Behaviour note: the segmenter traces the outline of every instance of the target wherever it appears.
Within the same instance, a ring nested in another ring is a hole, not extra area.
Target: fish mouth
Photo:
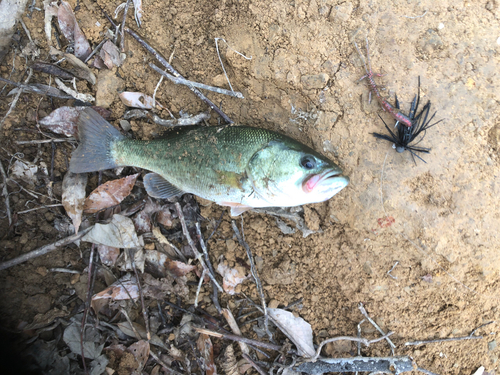
[[[347,186],[350,181],[348,177],[342,175],[342,170],[338,169],[330,169],[320,174],[312,175],[303,182],[302,187],[305,193],[309,193],[321,190],[321,191],[326,190],[338,192],[346,186]]]

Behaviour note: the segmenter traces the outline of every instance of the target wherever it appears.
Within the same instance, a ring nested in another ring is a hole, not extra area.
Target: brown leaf
[[[63,179],[62,188],[62,203],[68,215],[71,219],[75,228],[75,233],[77,233],[82,220],[83,207],[85,198],[85,190],[87,183],[87,174],[76,174],[69,172],[67,172]]]
[[[106,304],[111,301],[127,300],[132,299],[137,299],[139,296],[139,292],[138,285],[136,279],[129,274],[126,274],[125,276],[102,291],[96,294],[92,297],[91,304],[92,307],[96,313]]]
[[[100,257],[102,263],[107,266],[114,266],[118,257],[120,254],[120,249],[118,248],[99,244],[97,247]]]
[[[95,213],[106,208],[114,206],[118,204],[129,195],[134,185],[139,174],[135,174],[116,180],[109,181],[101,185],[90,194],[85,201],[84,208],[85,213]]]
[[[217,374],[217,370],[214,361],[213,346],[209,336],[205,334],[200,334],[200,335],[197,341],[197,346],[202,356],[206,360],[204,361],[205,369],[205,375],[213,375]]]
[[[78,24],[75,16],[72,10],[70,4],[62,0],[58,12],[58,20],[61,31],[68,41],[74,43],[74,48],[75,56],[83,61],[92,51],[89,43],[83,32],[81,30]]]
[[[142,374],[142,370],[144,367],[149,357],[150,347],[150,343],[144,340],[139,340],[127,348],[127,351],[131,353],[134,357],[137,362],[137,368],[132,371],[131,375],[137,374],[138,375]]]
[[[117,46],[108,40],[104,44],[101,49],[99,55],[102,59],[105,65],[110,69],[116,66],[119,67],[122,65],[123,61],[122,56],[121,58],[120,52]]]
[[[196,269],[196,266],[187,264],[180,261],[176,261],[168,258],[165,261],[164,265],[166,269],[170,271],[173,275],[177,277],[184,276]]]
[[[45,117],[39,121],[40,125],[44,126],[49,130],[55,133],[65,135],[69,137],[71,136],[76,137],[77,135],[77,122],[80,114],[86,107],[68,107],[67,106],[58,108]]]
[[[249,276],[245,276],[245,272],[242,267],[232,268],[228,266],[221,262],[217,267],[217,272],[223,276],[223,288],[225,292],[231,295],[235,294],[235,290],[236,286],[246,280]]]

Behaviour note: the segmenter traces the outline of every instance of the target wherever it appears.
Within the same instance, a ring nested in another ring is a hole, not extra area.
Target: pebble
[[[131,130],[131,125],[129,121],[125,120],[120,120],[120,126],[121,126],[123,130],[127,132]]]
[[[488,349],[489,351],[493,351],[497,346],[497,344],[496,340],[494,340],[488,343]]]
[[[96,107],[97,106],[104,108],[109,108],[114,100],[118,98],[118,93],[124,90],[125,86],[123,79],[117,77],[115,71],[106,69],[100,71],[97,77]]]
[[[328,74],[324,73],[319,73],[321,74],[311,75],[305,75],[301,77],[301,82],[305,89],[321,89],[325,87],[328,82],[329,78],[330,78]]]

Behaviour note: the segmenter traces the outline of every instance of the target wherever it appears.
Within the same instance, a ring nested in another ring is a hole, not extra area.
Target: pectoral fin
[[[229,206],[231,209],[231,216],[234,217],[238,216],[247,211],[253,208],[253,207],[248,206],[237,203],[231,202],[219,202],[217,203],[223,206]]]
[[[149,195],[154,198],[166,199],[185,194],[185,192],[179,189],[170,183],[158,174],[154,173],[149,173],[145,175],[143,180],[145,188],[148,194]]]

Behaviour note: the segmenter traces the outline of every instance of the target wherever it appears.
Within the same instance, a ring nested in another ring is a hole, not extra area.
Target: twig
[[[362,357],[358,356],[349,358],[335,358],[321,359],[315,362],[306,362],[292,368],[295,371],[310,374],[319,374],[333,372],[339,372],[343,373],[352,372],[369,372],[375,374],[399,374],[403,372],[412,371],[413,367],[412,359],[407,356],[385,357]]]
[[[9,223],[9,226],[13,225],[12,224],[12,216],[11,212],[9,195],[8,190],[7,184],[8,180],[9,180],[3,167],[3,165],[0,160],[0,172],[2,176],[3,180],[2,196],[3,195],[4,196],[7,215]]]
[[[224,73],[227,81],[230,87],[231,91],[235,92],[234,91],[231,84],[226,71],[223,64],[220,54],[218,45],[218,41],[221,40],[226,43],[227,47],[244,58],[251,61],[252,57],[248,57],[237,51],[231,48],[225,39],[221,38],[215,38],[216,49],[218,57],[219,60]]]
[[[399,261],[396,261],[392,268],[387,272],[387,275],[391,277],[392,278],[397,280],[397,277],[392,275],[391,273],[394,269],[399,263]]]
[[[427,375],[439,375],[435,373],[422,368],[418,367],[416,370],[423,373]]]
[[[151,334],[149,325],[149,321],[144,301],[144,297],[138,273],[136,268],[135,259],[135,252],[131,249],[126,249],[129,251],[129,255],[134,272],[135,275],[141,301],[141,305],[142,309],[143,317],[145,323],[147,334],[147,341],[151,340]]]
[[[172,369],[159,358],[153,351],[154,350],[150,350],[149,354],[153,357],[155,361],[161,365],[166,371],[168,373],[174,375],[184,375]]]
[[[0,131],[1,132],[3,127],[6,120],[15,107],[19,98],[23,91],[22,87],[17,93],[10,105],[10,106],[7,112],[0,122]],[[33,71],[30,67],[28,76],[26,79],[24,83],[26,85],[32,77]],[[6,82],[7,80],[2,79],[2,81]],[[0,133],[0,139],[1,137],[1,133]]]
[[[45,245],[39,248],[7,261],[0,263],[0,271],[22,263],[26,261],[49,253],[57,249],[58,247],[67,245],[76,241],[81,238],[91,230],[95,226],[91,226],[88,228],[80,231],[76,234],[70,236],[55,242],[51,244]]]
[[[425,344],[427,344],[445,342],[459,341],[466,340],[472,340],[483,339],[483,336],[463,336],[465,337],[447,338],[439,339],[423,340],[419,341],[407,342],[406,341],[405,346],[415,346]]]
[[[65,142],[76,142],[76,139],[71,137],[69,138],[57,138],[40,140],[20,141],[15,141],[16,144],[21,144],[19,145],[28,144],[42,144],[56,142],[56,143]]]
[[[267,375],[268,373],[262,369],[252,360],[248,354],[243,353],[242,355],[248,362],[260,375]]]
[[[37,210],[49,208],[54,207],[59,207],[64,206],[61,204],[53,204],[51,205],[47,205],[30,209],[22,211],[17,212],[17,214],[22,214],[30,212]]]
[[[205,84],[192,81],[180,77],[176,77],[164,71],[155,65],[150,62],[149,66],[164,77],[168,78],[171,81],[175,84],[181,84],[185,85],[189,87],[195,87],[215,92],[217,93],[234,97],[241,99],[245,99],[242,93],[229,90],[217,87],[211,86]]]
[[[93,243],[91,247],[91,252],[90,252],[88,269],[87,290],[87,297],[85,302],[83,314],[81,322],[80,339],[80,346],[83,365],[85,373],[88,373],[86,366],[85,356],[84,349],[84,339],[88,314],[90,307],[92,298],[93,284],[93,277],[96,273],[93,266],[94,262],[94,258],[96,245]],[[97,218],[98,213],[95,217]]]
[[[33,93],[41,95],[45,95],[54,97],[62,99],[73,99],[73,96],[67,95],[62,91],[56,88],[47,85],[35,83],[33,84],[25,84],[16,82],[0,77],[0,81],[4,82],[10,85],[16,86],[19,90],[16,95],[20,95],[19,93],[22,91]]]
[[[428,10],[424,10],[426,11],[421,15],[419,16],[409,16],[403,15],[403,17],[411,19],[415,19],[424,17],[427,14]]]
[[[385,335],[381,337],[372,340],[364,339],[366,338],[361,338],[346,336],[342,336],[328,339],[324,341],[318,346],[315,356],[307,360],[310,362],[313,362],[317,360],[320,355],[322,347],[328,343],[332,342],[345,340],[350,341],[359,342],[363,344],[368,347],[370,344],[375,343],[381,341],[385,339],[391,335],[395,333],[394,332],[390,332]]]
[[[77,274],[81,274],[81,272],[76,270],[67,269],[63,268],[51,268],[47,270],[50,272],[59,272],[64,273]]]
[[[84,61],[84,63],[86,63],[98,52],[105,42],[109,40],[110,39],[106,38],[104,40],[99,43],[89,55]]]
[[[242,342],[259,347],[271,350],[277,351],[281,350],[281,346],[269,343],[261,342],[257,340],[250,339],[245,337],[231,334],[221,333],[214,331],[208,330],[203,328],[193,327],[197,332],[206,334],[214,337],[226,339],[238,342]]]
[[[359,303],[358,307],[363,316],[376,328],[378,332],[385,336],[385,332],[370,318],[364,307],[363,303]],[[396,346],[387,336],[386,339],[390,346],[392,355],[394,355],[394,350]]]
[[[189,245],[194,253],[196,258],[201,264],[203,268],[207,273],[212,281],[221,292],[224,290],[222,288],[216,280],[214,276],[210,273],[208,268],[201,254],[196,247],[189,233],[182,210],[180,204],[176,201],[175,205],[182,228],[183,233],[187,240]]]
[[[130,110],[125,113],[124,118],[127,120],[133,118],[148,118],[158,125],[171,127],[178,126],[188,126],[197,124],[202,121],[210,118],[210,114],[208,112],[204,112],[197,115],[183,118],[168,120],[162,119],[157,115],[148,111],[144,110],[137,109],[135,110]]]
[[[233,230],[241,246],[245,248],[248,257],[250,262],[251,272],[257,287],[258,292],[260,297],[263,310],[264,318],[264,324],[266,332],[270,340],[272,341],[272,335],[269,330],[269,318],[263,290],[262,285],[259,278],[255,264],[252,253],[248,245],[244,240],[237,227],[235,220],[232,220],[231,222]]]
[[[225,318],[229,326],[233,332],[235,334],[241,336],[242,334],[232,313],[229,308],[222,310],[222,314]],[[242,353],[247,354],[251,353],[250,352],[248,346],[243,342],[239,342],[240,350],[241,348]]]
[[[120,49],[122,53],[125,52],[125,47],[124,43],[125,39],[124,28],[125,28],[126,18],[131,0],[127,0],[125,6],[124,10],[123,19],[121,26],[120,35],[121,33],[120,45]]]
[[[134,31],[127,27],[125,27],[125,31],[129,33],[133,37],[149,52],[174,76],[183,78],[168,62],[167,60],[152,47],[147,43],[144,40],[141,36]],[[213,110],[217,113],[223,118],[225,122],[230,123],[234,122],[221,110],[211,101],[202,93],[198,89],[189,86],[189,89],[199,97],[203,101]]]
[[[194,306],[195,308],[198,307],[198,301],[199,295],[204,278],[206,274],[206,270],[204,269],[201,274],[200,278],[196,292],[196,298],[195,296]],[[216,289],[215,287],[214,289]]]
[[[201,232],[200,224],[197,221],[196,226],[196,228],[198,239],[204,255],[205,261],[212,275],[216,275],[212,264],[209,257],[207,248]],[[221,312],[221,308],[218,299],[218,290],[214,283],[213,288],[213,302],[220,315]]]
[[[361,338],[361,325],[365,320],[364,318],[362,321],[358,323],[357,328],[357,337],[360,338]],[[360,356],[361,356],[361,343],[359,342],[357,342],[357,355]]]
[[[157,84],[153,93],[152,99],[153,97],[153,102],[152,107],[155,108],[156,108],[156,97],[157,91],[162,83],[164,78],[162,74]]]
[[[485,323],[476,328],[471,332],[469,336],[473,336],[475,332],[481,328],[483,328],[485,326],[495,323],[495,321],[492,321]]]
[[[126,319],[130,326],[130,327],[137,339],[137,340],[141,340],[142,338],[141,336],[133,324],[127,312],[126,311],[122,306],[120,309],[122,314],[124,315]]]

